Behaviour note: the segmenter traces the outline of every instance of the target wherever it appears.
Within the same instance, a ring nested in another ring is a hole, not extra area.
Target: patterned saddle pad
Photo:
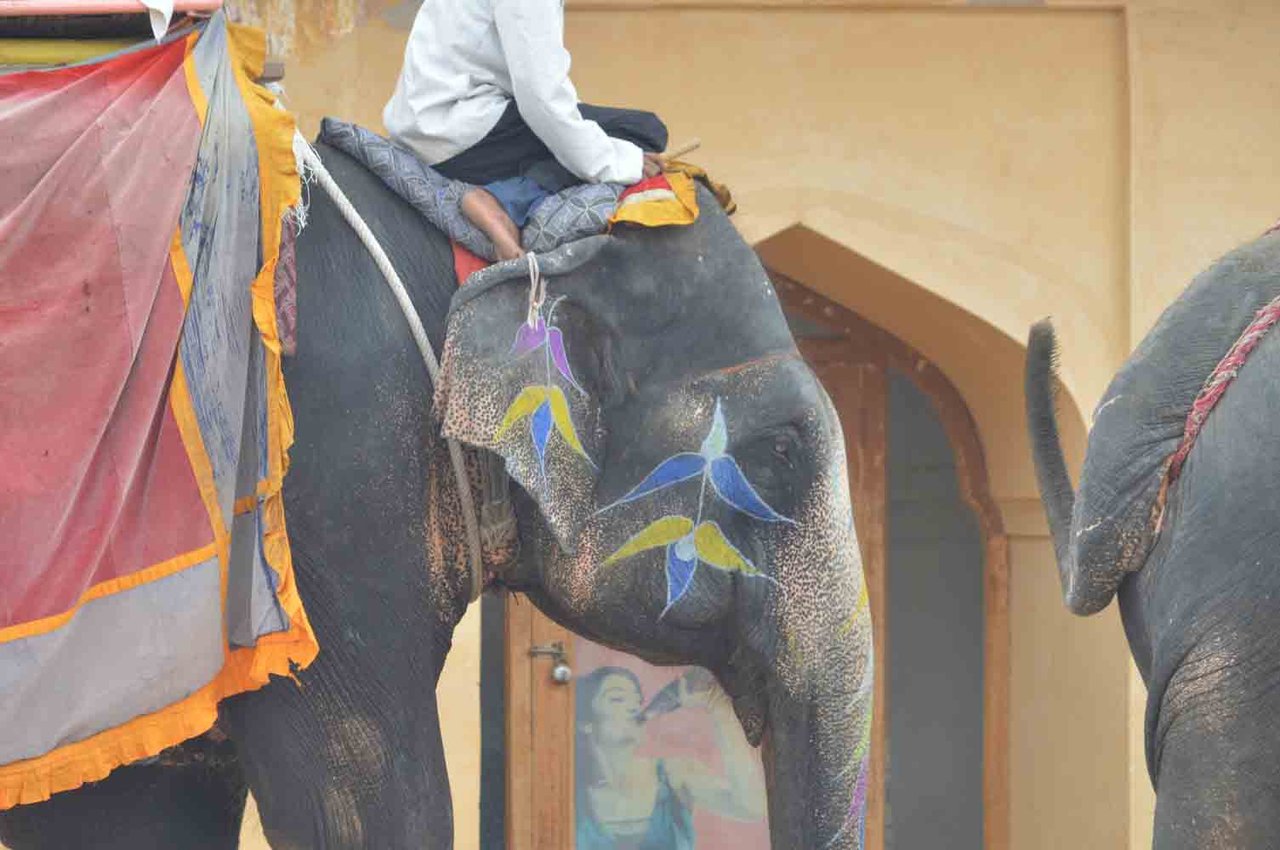
[[[322,122],[318,140],[348,154],[367,167],[393,191],[454,241],[485,259],[496,260],[496,253],[489,238],[465,218],[459,207],[460,198],[473,186],[464,182],[448,179],[423,163],[416,155],[388,139],[357,125],[326,117]],[[540,254],[550,251],[566,243],[604,232],[618,204],[624,185],[604,183],[573,186],[541,202],[533,211],[522,233],[522,244],[525,249]]]

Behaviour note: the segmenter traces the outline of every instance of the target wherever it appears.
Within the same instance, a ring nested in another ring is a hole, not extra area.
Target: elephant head
[[[728,693],[751,742],[763,742],[775,847],[860,847],[871,701],[872,658],[867,600],[853,524],[841,431],[831,402],[798,353],[766,273],[705,190],[700,220],[688,227],[663,230],[628,229],[572,246],[542,262],[540,283],[521,262],[494,267],[461,289],[451,309],[436,401],[445,434],[501,454],[519,489],[515,496],[522,548],[520,566],[503,582],[526,592],[545,612],[576,632],[659,663],[694,663],[714,671]]]

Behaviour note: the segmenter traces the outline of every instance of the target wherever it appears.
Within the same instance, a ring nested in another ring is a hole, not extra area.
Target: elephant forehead
[[[657,373],[654,377],[671,381],[705,372],[747,364],[766,355],[795,348],[792,337],[771,285],[761,270],[739,269],[705,278],[681,278],[675,275],[646,297],[627,298],[617,291],[603,292],[598,289],[577,287],[573,297],[611,329],[621,343],[620,348],[627,366],[642,366]]]
[[[606,496],[639,471],[679,452],[698,452],[711,429],[717,404],[722,410],[730,451],[752,437],[785,428],[796,428],[794,436],[810,454],[827,441],[825,418],[819,416],[822,406],[822,389],[811,371],[794,349],[786,352],[773,352],[747,362],[688,375],[672,382],[651,380],[624,403],[604,412],[605,424],[609,431],[607,462],[603,465],[601,483]]]
[[[818,404],[818,385],[816,379],[797,351],[793,348],[788,350],[772,350],[731,364],[702,368],[705,364],[686,364],[668,373],[648,372],[636,395],[628,403],[608,412],[610,423],[631,422],[644,427],[655,424],[655,420],[672,419],[687,423],[688,434],[674,421],[666,431],[672,439],[684,440],[695,435],[700,442],[711,423],[716,401],[722,401],[732,437],[762,427],[794,420]]]
[[[698,222],[689,227],[661,228],[618,228],[615,237],[601,247],[591,261],[549,281],[549,291],[564,293],[625,340],[634,344],[632,354],[659,356],[665,353],[696,359],[712,356],[735,357],[739,362],[791,343],[789,330],[768,275],[754,251],[746,244],[706,192],[700,193],[703,210]],[[716,365],[729,365],[733,360],[722,360]]]

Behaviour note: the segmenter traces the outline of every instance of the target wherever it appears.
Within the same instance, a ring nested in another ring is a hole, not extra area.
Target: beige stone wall
[[[1052,313],[1062,338],[1068,454],[1078,464],[1088,415],[1117,365],[1193,273],[1222,251],[1260,231],[1280,213],[1280,112],[1273,107],[1280,76],[1273,45],[1280,7],[1270,0],[1086,0],[1020,8],[925,2],[666,0],[570,0],[567,26],[576,82],[584,100],[655,109],[668,120],[675,143],[698,135],[704,146],[693,158],[731,185],[740,204],[737,225],[769,263],[885,327],[933,359],[959,388],[975,417],[1012,545],[1011,835],[1014,848],[1149,847],[1152,800],[1141,752],[1142,685],[1132,668],[1114,607],[1094,619],[1071,618],[1062,607],[1021,423],[1021,345],[1030,322]],[[309,133],[327,113],[376,127],[400,63],[406,16],[375,17],[322,53],[291,60],[287,80],[289,101]],[[470,622],[457,639],[440,691],[461,848],[474,847],[478,789],[478,629]]]

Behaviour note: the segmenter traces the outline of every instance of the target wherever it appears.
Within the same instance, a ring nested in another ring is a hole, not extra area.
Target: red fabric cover
[[[0,193],[0,487],[0,628],[67,611],[93,585],[135,572],[211,543],[213,533],[169,404],[166,391],[185,309],[169,254],[202,129],[188,93],[182,65],[186,43],[181,41],[114,61],[53,72],[0,75],[0,145],[5,161]]]
[[[454,267],[458,286],[464,285],[468,277],[473,273],[490,265],[490,262],[468,250],[459,243],[451,241],[453,251]]]

